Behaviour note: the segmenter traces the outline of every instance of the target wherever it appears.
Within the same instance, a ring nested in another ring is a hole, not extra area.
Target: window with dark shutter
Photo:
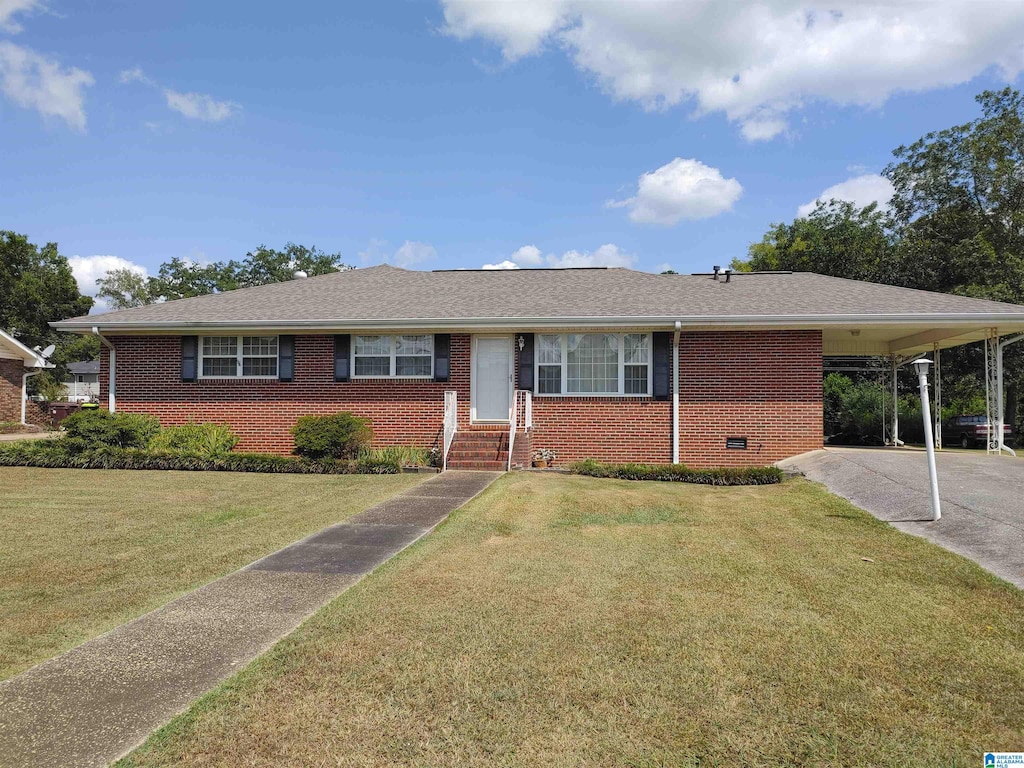
[[[183,336],[181,339],[181,382],[197,382],[198,367],[197,363],[198,357],[198,336]]]
[[[451,338],[450,334],[435,334],[433,347],[434,361],[434,382],[448,382],[450,378],[450,346]]]
[[[524,333],[519,335],[523,343],[519,355],[518,388],[522,390],[534,391],[534,371],[535,337],[534,333]]]
[[[349,334],[339,334],[334,336],[334,380],[337,382],[346,382],[350,380],[350,359],[351,337]]]
[[[278,337],[278,380],[284,382],[292,382],[294,379],[294,335],[282,335]]]
[[[654,332],[653,337],[653,395],[656,400],[667,400],[669,396],[670,374],[670,356],[671,336],[670,332]]]

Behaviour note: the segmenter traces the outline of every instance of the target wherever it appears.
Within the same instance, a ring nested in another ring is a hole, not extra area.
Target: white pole
[[[943,446],[942,429],[942,400],[941,377],[941,352],[937,344],[935,344],[934,355],[934,396],[935,400],[934,407],[934,433],[933,437],[935,444],[937,450],[942,450]]]
[[[922,413],[930,482],[932,521],[938,521],[941,517],[940,504],[935,457],[935,450],[932,432],[927,374],[927,368],[930,361],[922,360],[915,363],[919,378],[919,387],[922,406]]]

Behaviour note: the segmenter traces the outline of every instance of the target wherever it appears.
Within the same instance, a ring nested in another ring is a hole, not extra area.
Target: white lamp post
[[[935,451],[930,414],[930,407],[928,389],[928,374],[931,361],[926,358],[921,358],[912,362],[919,378],[919,386],[922,409],[922,414],[930,481],[932,520],[937,522],[941,517],[940,503],[935,458]]]

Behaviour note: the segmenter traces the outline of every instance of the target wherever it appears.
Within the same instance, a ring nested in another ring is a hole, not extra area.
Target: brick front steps
[[[447,465],[449,469],[502,471],[508,468],[508,430],[490,430],[475,429],[457,433],[450,448]]]

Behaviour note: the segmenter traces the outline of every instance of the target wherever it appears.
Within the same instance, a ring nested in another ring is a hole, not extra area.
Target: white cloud
[[[91,74],[75,67],[64,68],[56,61],[45,57],[27,48],[5,41],[0,41],[0,90],[13,102],[21,107],[36,110],[45,117],[56,117],[62,119],[71,127],[79,131],[84,131],[86,126],[86,115],[84,107],[84,89],[94,84],[94,79]]]
[[[425,243],[407,240],[396,251],[393,257],[393,261],[395,265],[403,268],[407,268],[417,263],[431,259],[435,257],[437,253],[435,248],[431,245]]]
[[[528,266],[538,266],[543,263],[543,257],[539,248],[532,244],[521,246],[511,255],[510,259],[517,264]]]
[[[745,4],[704,0],[636,0],[626,3],[596,3],[585,0],[531,0],[514,3],[442,0],[445,32],[460,40],[480,37],[499,46],[506,61],[513,62],[552,47],[565,51],[579,70],[594,78],[614,99],[636,101],[649,110],[691,103],[697,116],[718,111],[739,124],[743,135],[751,141],[773,138],[786,129],[788,115],[814,100],[876,108],[897,91],[922,91],[963,83],[994,66],[1008,82],[1024,69],[1024,2],[975,3],[958,0],[778,0]]]
[[[17,14],[27,14],[37,10],[41,11],[46,9],[45,3],[40,0],[0,0],[0,31],[12,34],[20,33],[23,29],[20,23],[13,18]]]
[[[608,201],[608,207],[628,207],[630,220],[639,223],[672,226],[685,219],[691,220],[709,218],[729,210],[742,194],[742,185],[734,178],[725,179],[719,170],[694,159],[677,158],[656,170],[640,175],[636,196],[619,201]]]
[[[119,75],[119,82],[122,84],[127,84],[139,82],[149,86],[156,86],[155,82],[145,74],[141,67],[137,66],[128,70],[122,70]]]
[[[594,267],[598,266],[621,267],[631,267],[635,262],[635,257],[613,244],[605,244],[593,251],[568,250],[559,256],[553,253],[542,257],[540,249],[533,245],[521,246],[509,258],[497,263],[481,265],[483,270],[511,270],[542,266],[553,268]]]
[[[97,280],[105,276],[108,271],[115,269],[128,269],[142,276],[148,276],[147,268],[118,256],[108,255],[76,256],[67,258],[81,294],[95,297],[98,290]],[[104,311],[109,308],[105,300],[97,299],[91,311],[93,313]]]
[[[218,101],[206,94],[192,93],[182,93],[169,89],[165,89],[164,94],[169,108],[180,113],[188,118],[209,122],[221,122],[238,113],[242,109],[239,104],[229,101]]]
[[[522,267],[514,261],[507,259],[495,264],[484,264],[482,267],[483,270],[517,270]]]
[[[885,177],[874,174],[866,174],[854,177],[825,189],[816,199],[799,206],[797,213],[799,217],[807,216],[815,209],[817,200],[827,202],[832,199],[852,202],[859,207],[864,207],[874,202],[878,203],[880,208],[886,209],[894,193],[893,185]]]
[[[558,268],[570,268],[607,266],[612,267],[631,267],[635,261],[635,257],[622,251],[616,244],[604,244],[592,252],[572,250],[566,252],[559,256],[549,255],[546,259],[548,266]]]

